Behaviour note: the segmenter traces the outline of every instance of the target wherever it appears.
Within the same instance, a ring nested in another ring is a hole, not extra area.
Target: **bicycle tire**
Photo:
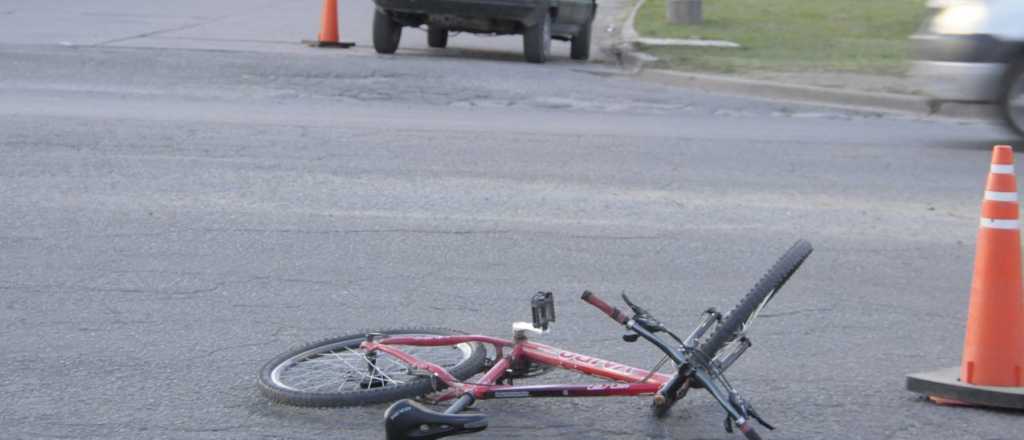
[[[450,329],[434,327],[413,327],[378,330],[362,330],[343,336],[325,339],[293,348],[273,358],[262,367],[258,376],[258,387],[262,394],[275,402],[304,407],[333,407],[378,404],[419,396],[444,388],[444,383],[430,376],[411,374],[406,365],[380,352],[375,369],[379,376],[370,371],[369,363],[349,362],[346,358],[366,360],[365,354],[357,349],[368,333],[378,333],[390,336],[413,335],[447,336],[465,333]],[[444,366],[449,373],[461,381],[471,377],[484,369],[486,350],[481,343],[471,342],[453,346],[431,347],[403,346],[403,351],[422,359]],[[416,349],[436,355],[446,347],[457,349],[459,358],[450,365],[411,352]],[[300,389],[291,377],[286,381],[283,377],[289,369],[298,368],[303,365],[297,374],[289,372],[289,376],[301,377],[309,383],[309,375],[321,374],[327,382],[318,384],[313,381],[309,388]],[[395,367],[390,375],[383,370]],[[390,365],[380,365],[385,359]],[[330,391],[323,390],[329,385]],[[347,384],[351,389],[343,389]]]
[[[710,359],[714,357],[716,353],[743,332],[756,315],[775,295],[802,264],[814,249],[808,241],[800,239],[789,248],[747,294],[727,315],[700,347],[700,351]]]

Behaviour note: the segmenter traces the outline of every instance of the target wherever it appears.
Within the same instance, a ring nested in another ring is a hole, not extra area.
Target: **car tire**
[[[387,13],[380,9],[375,9],[373,25],[373,37],[374,47],[377,52],[381,54],[391,54],[395,53],[399,45],[401,36],[402,26],[391,18]]]
[[[589,59],[591,40],[592,21],[589,21],[582,25],[577,34],[572,37],[570,55],[573,60],[585,60]]]
[[[1020,137],[1024,137],[1024,61],[1019,61],[1010,67],[1003,82],[1001,109],[1003,117],[1008,126],[1014,133]]]
[[[447,29],[429,26],[427,31],[428,39],[428,46],[434,48],[445,48],[447,45],[449,33]]]
[[[527,61],[533,63],[545,63],[550,54],[551,38],[551,14],[545,13],[543,18],[533,25],[525,28],[523,36],[524,46],[524,54]]]

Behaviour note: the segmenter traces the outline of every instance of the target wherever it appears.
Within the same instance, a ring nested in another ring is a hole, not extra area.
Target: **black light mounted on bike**
[[[554,307],[553,292],[538,292],[532,297],[531,302],[533,327],[539,329],[547,331],[550,323],[556,320]]]

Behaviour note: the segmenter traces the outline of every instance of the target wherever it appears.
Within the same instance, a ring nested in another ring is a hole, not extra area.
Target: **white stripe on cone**
[[[991,173],[1000,174],[1014,174],[1014,165],[1006,165],[992,164],[990,170]]]
[[[980,227],[984,228],[997,229],[1011,230],[1015,229],[1019,229],[1019,220],[1008,220],[998,219],[980,218]]]
[[[985,200],[1005,202],[1014,202],[1018,201],[1018,192],[1003,192],[985,191],[984,198]]]

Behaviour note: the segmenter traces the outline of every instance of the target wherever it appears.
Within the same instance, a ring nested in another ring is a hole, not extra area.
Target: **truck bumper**
[[[480,18],[519,21],[530,25],[535,20],[542,5],[547,5],[547,1],[537,0],[374,0],[375,4],[384,11],[418,15],[447,15],[465,18]]]

